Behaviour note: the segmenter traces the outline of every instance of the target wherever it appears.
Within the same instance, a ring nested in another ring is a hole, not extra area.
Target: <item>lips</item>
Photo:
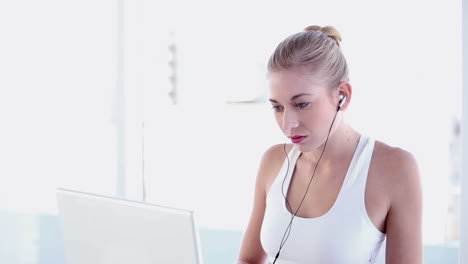
[[[306,137],[307,136],[294,136],[290,137],[290,138],[293,143],[299,143],[303,141]]]

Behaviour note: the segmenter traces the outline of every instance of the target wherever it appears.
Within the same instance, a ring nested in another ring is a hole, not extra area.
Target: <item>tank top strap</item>
[[[284,185],[285,192],[289,189],[290,182],[292,178],[292,175],[295,169],[296,164],[298,159],[301,154],[300,150],[294,146],[293,146],[288,155],[288,158],[285,159],[285,163],[283,167],[284,167],[285,171],[284,170],[283,175],[287,174]]]
[[[344,183],[347,190],[350,186],[356,185],[365,186],[372,156],[375,143],[375,139],[362,135],[361,136],[358,145],[347,172],[347,178]]]

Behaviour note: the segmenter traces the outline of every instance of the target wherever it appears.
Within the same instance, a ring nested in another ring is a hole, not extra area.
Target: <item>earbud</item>
[[[337,109],[337,111],[339,111],[346,101],[347,97],[342,94],[340,94],[340,99]]]

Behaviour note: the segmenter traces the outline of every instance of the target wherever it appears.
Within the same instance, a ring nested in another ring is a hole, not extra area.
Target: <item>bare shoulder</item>
[[[264,159],[269,162],[283,162],[285,157],[293,147],[293,144],[277,144],[270,147],[264,152],[263,159]]]
[[[414,188],[419,188],[420,176],[417,162],[413,154],[401,148],[391,146],[379,141],[376,141],[372,160],[375,171],[382,177],[380,177],[387,187],[394,195],[398,195],[399,192]]]
[[[412,263],[423,263],[422,230],[422,191],[418,166],[415,157],[409,152],[400,148],[392,147],[381,142],[376,142],[372,159],[373,159],[371,166],[375,167],[376,176],[380,178],[382,188],[379,189],[386,194],[388,199],[388,210],[385,227],[387,238],[386,255],[386,259],[385,263],[391,264]]]
[[[259,179],[258,180],[265,188],[267,191],[274,180],[280,169],[287,155],[293,147],[293,144],[278,144],[270,147],[263,154],[260,166],[258,175]]]
[[[393,177],[399,177],[396,175],[408,175],[408,173],[415,172],[418,168],[417,162],[413,154],[401,148],[391,146],[379,141],[376,141],[374,151],[373,158],[373,162],[375,162],[381,172],[385,173],[386,172],[396,176]]]

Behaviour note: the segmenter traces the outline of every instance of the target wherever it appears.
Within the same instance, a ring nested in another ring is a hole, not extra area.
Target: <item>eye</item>
[[[308,103],[299,103],[295,104],[295,106],[301,109],[303,109],[310,105],[310,103],[306,102]]]
[[[275,112],[279,112],[283,111],[283,106],[278,105],[274,105],[273,107],[272,105],[272,108]]]

